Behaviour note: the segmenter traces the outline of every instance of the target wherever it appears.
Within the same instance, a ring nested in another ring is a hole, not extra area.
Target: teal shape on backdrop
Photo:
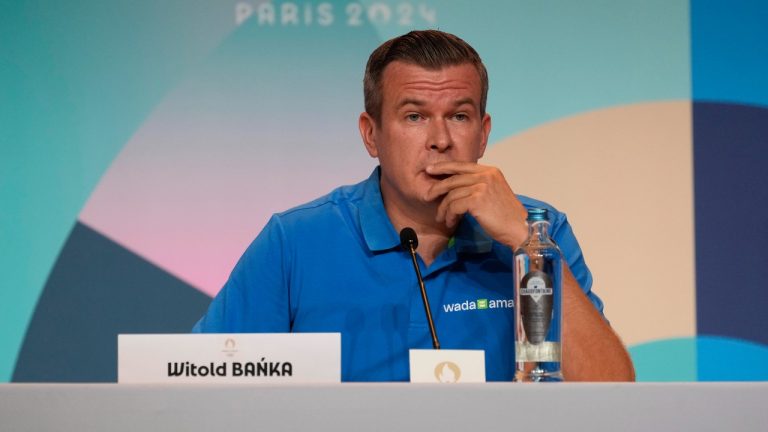
[[[654,341],[629,347],[629,352],[634,363],[637,381],[669,382],[680,381],[696,381],[697,377],[696,364],[696,338],[679,338]]]
[[[235,25],[230,7],[200,4],[193,5],[183,0],[164,2],[74,2],[32,1],[3,2],[0,10],[0,106],[0,200],[2,207],[0,214],[0,303],[0,382],[10,380],[19,348],[35,305],[53,264],[83,205],[114,157],[165,93]]]
[[[763,381],[768,380],[768,346],[744,340],[715,336],[699,336],[697,337],[659,340],[633,346],[628,348],[636,369],[637,381],[665,382],[680,381]]]
[[[608,107],[653,101],[688,100],[691,95],[689,4],[687,0],[658,0],[637,2],[573,1],[544,1],[470,2],[458,0],[426,2],[435,9],[438,28],[457,34],[475,47],[489,70],[490,87],[487,112],[494,118],[490,144],[533,127],[566,117]],[[398,29],[388,26],[377,26],[383,40],[397,35]]]
[[[361,94],[362,69],[368,52],[380,42],[366,25],[363,38],[345,38],[361,48],[346,52],[339,44],[327,44],[324,51],[301,48],[319,32],[327,37],[331,29],[280,27],[256,28],[252,18],[235,31],[234,4],[202,3],[193,5],[181,0],[174,2],[55,4],[47,2],[22,2],[0,11],[0,40],[14,42],[0,46],[0,83],[0,116],[3,120],[0,130],[0,169],[2,176],[0,226],[3,241],[0,253],[0,341],[0,382],[10,380],[27,326],[48,275],[83,206],[118,153],[158,105],[185,80],[199,70],[206,74],[206,64],[233,60],[227,56],[235,56],[234,66],[258,68],[263,59],[254,56],[260,37],[269,32],[284,43],[284,52],[278,47],[265,47],[274,68],[261,76],[288,85],[281,67],[291,69],[307,86],[319,68],[333,69],[339,65],[329,55],[360,65],[347,75],[355,76],[355,89]],[[334,84],[314,89],[325,97],[323,107],[328,111],[351,104],[352,96],[333,92]],[[272,94],[268,98],[285,114],[290,114],[305,95]],[[230,108],[253,107],[261,100],[241,98],[233,102]],[[363,105],[359,97],[349,127],[354,132],[356,117]],[[210,76],[225,82],[233,75]],[[233,33],[238,35],[233,43],[225,43]],[[265,108],[263,115],[274,115],[275,111]],[[349,79],[336,73],[337,80]],[[211,104],[221,102],[212,97]]]

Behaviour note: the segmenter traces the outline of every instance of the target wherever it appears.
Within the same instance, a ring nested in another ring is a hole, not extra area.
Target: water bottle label
[[[554,342],[545,342],[535,345],[523,342],[517,342],[515,348],[515,357],[517,362],[561,362],[561,344]]]
[[[553,285],[551,276],[541,271],[531,271],[524,276],[520,285],[520,312],[527,341],[532,344],[539,344],[545,341],[552,320],[553,298]]]

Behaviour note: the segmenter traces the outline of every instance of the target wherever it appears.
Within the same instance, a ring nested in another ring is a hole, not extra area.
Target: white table
[[[266,431],[289,430],[325,431],[396,431],[405,430],[478,432],[538,430],[585,431],[768,431],[768,383],[517,384],[512,383],[464,384],[426,384],[388,383],[366,384],[345,383],[334,385],[147,385],[103,384],[0,384],[0,431],[128,431],[151,430],[176,431]]]

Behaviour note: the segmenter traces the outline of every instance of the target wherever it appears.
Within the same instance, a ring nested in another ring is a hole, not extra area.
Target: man
[[[366,150],[381,163],[368,180],[353,186],[342,187],[317,200],[274,216],[238,262],[231,276],[193,331],[208,332],[342,332],[342,379],[346,381],[408,380],[408,348],[431,348],[431,339],[409,255],[401,250],[398,234],[403,227],[411,227],[419,234],[418,252],[442,348],[486,350],[487,380],[511,380],[514,374],[514,330],[512,251],[527,238],[526,208],[545,207],[551,212],[552,236],[563,250],[568,267],[564,272],[563,372],[566,380],[633,380],[633,367],[624,347],[603,318],[601,301],[591,292],[591,276],[565,216],[545,203],[514,194],[499,169],[475,163],[484,153],[491,127],[491,118],[485,111],[488,83],[486,70],[474,49],[456,36],[438,31],[416,31],[381,44],[369,57],[364,80],[365,112],[360,115],[359,128]],[[493,307],[466,310],[454,306],[485,298]]]

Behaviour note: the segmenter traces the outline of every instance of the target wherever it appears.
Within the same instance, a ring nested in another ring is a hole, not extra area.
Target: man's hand
[[[437,221],[451,227],[458,223],[462,215],[468,212],[478,221],[484,230],[496,240],[516,249],[527,237],[527,212],[507,183],[502,173],[497,168],[466,162],[442,162],[426,167],[429,175],[451,175],[432,186],[426,194],[425,200],[432,201],[442,198],[437,213]],[[569,381],[613,381],[634,380],[634,372],[631,360],[621,341],[588,299],[567,266],[565,266],[563,285],[563,362],[565,379]]]
[[[437,214],[437,222],[444,223],[449,227],[454,227],[465,213],[470,213],[492,238],[513,248],[518,247],[527,237],[527,211],[509,186],[500,170],[496,167],[479,165],[471,162],[440,162],[426,167],[427,173],[431,175],[451,175],[430,188],[425,197],[426,202],[442,198]]]

